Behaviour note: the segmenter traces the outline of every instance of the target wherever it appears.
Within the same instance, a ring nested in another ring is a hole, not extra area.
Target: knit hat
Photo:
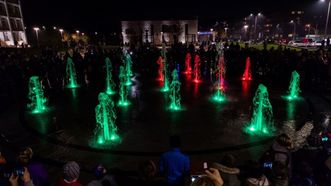
[[[63,168],[64,178],[65,180],[70,182],[75,180],[76,179],[80,178],[79,177],[80,172],[80,168],[78,164],[74,161],[69,161],[71,162],[67,162],[64,166]]]

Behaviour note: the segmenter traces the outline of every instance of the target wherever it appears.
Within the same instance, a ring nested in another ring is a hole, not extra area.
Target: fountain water
[[[125,67],[126,81],[127,82],[124,84],[128,86],[132,84],[131,79],[132,75],[133,77],[132,66],[132,60],[130,54],[127,52],[125,52],[124,55],[124,63]]]
[[[291,78],[288,93],[289,91],[289,95],[285,97],[289,100],[289,101],[294,100],[298,98],[299,98],[300,88],[300,75],[296,72],[298,71],[293,71],[292,74]]]
[[[196,83],[200,83],[201,81],[201,60],[198,54],[195,55],[194,64],[194,80],[192,80]]]
[[[120,72],[119,76],[120,82],[120,87],[119,91],[120,99],[118,105],[121,106],[128,106],[130,103],[127,98],[128,94],[126,85],[126,81],[127,75],[125,70],[123,66],[120,66]]]
[[[246,61],[246,65],[244,73],[242,79],[244,81],[248,81],[252,80],[251,67],[250,57],[247,57]]]
[[[76,72],[75,69],[74,64],[72,58],[68,57],[67,59],[66,70],[66,75],[68,83],[66,87],[69,88],[78,88],[79,86],[77,82]]]
[[[244,129],[247,133],[261,135],[270,135],[272,134],[274,130],[273,119],[273,113],[271,103],[270,104],[267,88],[262,84],[260,84],[257,90],[253,99],[253,114],[250,122],[248,126]]]
[[[158,72],[158,76],[157,80],[160,81],[164,81],[164,74],[163,76],[164,66],[163,58],[164,57],[160,56],[157,61],[158,66],[159,64]]]
[[[184,74],[191,74],[192,73],[191,62],[191,55],[189,52],[186,54],[185,61],[185,69]]]
[[[170,95],[169,95],[171,103],[170,104],[170,109],[176,111],[181,110],[181,104],[180,89],[181,83],[180,83],[178,78],[178,74],[177,70],[174,70],[172,73],[172,81],[170,85]]]
[[[112,95],[115,94],[114,87],[115,89],[115,84],[112,78],[112,65],[110,59],[107,57],[105,60],[106,66],[105,64],[106,70],[106,92],[108,95]]]
[[[221,102],[225,101],[225,85],[224,85],[226,69],[225,68],[224,56],[222,55],[219,56],[218,67],[217,65],[218,70],[217,70],[218,72],[217,77],[218,75],[218,80],[217,85],[216,92],[213,97],[212,96],[213,101],[217,102]]]
[[[28,97],[30,101],[30,102],[27,106],[29,110],[31,110],[32,113],[42,113],[47,111],[47,105],[46,107],[47,100],[48,99],[44,97],[44,93],[39,80],[39,77],[35,76],[32,76],[29,81],[29,90]]]
[[[161,53],[163,58],[164,67],[163,70],[164,84],[162,88],[161,89],[162,92],[168,92],[169,90],[169,84],[168,71],[168,67],[166,54],[166,50],[165,45],[163,45]]]
[[[95,114],[97,126],[96,131],[97,137],[96,135],[97,143],[100,144],[107,144],[116,142],[120,140],[120,138],[118,134],[117,133],[117,128],[115,124],[116,118],[116,114],[114,106],[114,103],[109,96],[105,93],[101,92],[98,97],[99,103],[96,107],[95,110]]]

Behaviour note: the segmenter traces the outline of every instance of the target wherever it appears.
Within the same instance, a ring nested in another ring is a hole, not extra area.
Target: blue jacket
[[[170,185],[177,184],[183,184],[185,180],[185,176],[188,176],[190,171],[190,165],[189,158],[183,154],[181,153],[179,148],[175,148],[165,153],[161,156],[160,165],[160,172],[164,174],[167,180]]]

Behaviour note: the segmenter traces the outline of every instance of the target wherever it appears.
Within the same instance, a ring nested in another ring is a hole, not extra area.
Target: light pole
[[[295,21],[291,20],[290,23],[293,24],[293,40],[295,40],[296,29],[296,25]]]
[[[262,16],[261,12],[260,14],[259,12],[256,17],[255,15],[254,31],[254,35],[257,40],[257,36],[256,31],[257,27],[258,17]]]
[[[36,33],[37,45],[38,47],[39,45],[39,37],[38,33],[40,29],[39,27],[35,27],[33,28]]]
[[[63,32],[64,30],[63,29],[59,29],[61,36],[61,40],[63,37]]]
[[[327,31],[329,19],[330,10],[331,4],[331,0],[329,0],[328,5],[328,9],[326,19],[325,32],[324,33],[326,38],[327,34]],[[321,2],[325,2],[325,0],[320,0]]]
[[[245,38],[247,41],[247,31],[249,26],[248,25],[244,25],[245,34]]]

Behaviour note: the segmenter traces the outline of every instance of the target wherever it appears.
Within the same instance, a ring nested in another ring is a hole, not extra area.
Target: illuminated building
[[[26,34],[25,32],[22,12],[21,8],[21,4],[19,0],[0,0],[0,43],[2,47],[11,47],[17,45],[27,44]]]
[[[192,20],[168,20],[146,21],[148,20],[142,21],[121,21],[123,39],[123,43],[150,43],[157,45],[161,45],[164,42],[171,44],[179,42],[184,43],[196,42],[197,40],[198,26],[198,22],[197,18]]]

